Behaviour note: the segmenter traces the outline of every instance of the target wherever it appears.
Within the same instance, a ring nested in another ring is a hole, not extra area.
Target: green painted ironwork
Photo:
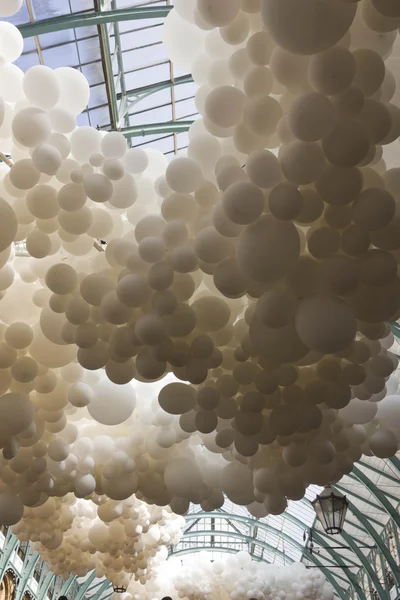
[[[111,129],[119,129],[119,113],[116,95],[115,83],[113,71],[113,61],[110,49],[110,45],[108,33],[106,25],[102,24],[99,27],[100,40],[105,74],[106,86],[108,94],[109,102],[110,117]]]
[[[174,87],[185,84],[192,83],[193,81],[192,77],[188,75],[174,78],[174,81],[169,81],[161,82],[126,92],[125,97],[122,91],[120,95],[117,95],[117,98],[121,97],[123,106],[123,108],[120,114],[120,119],[128,115],[131,109],[144,99],[158,92]],[[133,100],[129,100],[130,98],[134,98]]]
[[[47,599],[47,593],[56,577],[50,570],[46,575],[44,580],[40,586],[38,592],[37,596],[37,600],[43,600]]]
[[[375,589],[377,591],[380,598],[385,598],[385,591],[380,582],[376,572],[359,548],[354,542],[350,535],[349,535],[343,530],[340,535],[352,549],[355,554],[356,554],[363,565],[369,577],[372,582]]]
[[[126,94],[127,94],[123,60],[122,55],[122,46],[119,26],[119,22],[115,22],[112,24],[115,42],[115,50],[118,67],[118,76],[116,88],[118,89],[119,84],[121,91],[121,97],[118,109],[118,126],[120,126],[123,119],[125,127],[129,127],[129,114],[123,115],[123,106],[126,101]],[[117,10],[117,5],[116,0],[112,0],[111,5],[112,10]],[[115,101],[118,102],[118,93]]]
[[[60,592],[60,596],[67,595],[72,586],[77,579],[73,574],[70,574],[69,578],[65,581],[61,588]]]
[[[4,576],[5,572],[10,565],[9,564],[10,559],[13,553],[17,548],[19,544],[18,539],[11,534],[11,529],[8,529],[7,533],[5,537],[5,545],[1,556],[0,563],[0,582]]]
[[[385,478],[397,485],[399,484],[399,479],[373,466],[361,460],[356,463],[357,464]]]
[[[78,594],[75,596],[74,600],[82,600],[84,597],[91,584],[94,580],[96,577],[96,572],[92,571],[83,583],[80,585]]]
[[[391,463],[397,470],[400,476],[400,459],[396,456],[388,459]]]
[[[361,495],[351,489],[346,488],[342,481],[341,484],[335,484],[335,489],[345,493],[345,494],[350,495],[359,500],[363,502],[372,508],[378,513],[382,511],[382,507],[377,503],[373,502],[367,498],[365,498]],[[379,524],[379,521],[376,521],[376,524]]]
[[[348,594],[337,582],[331,574],[328,567],[324,567],[324,565],[320,562],[316,556],[313,555],[309,558],[324,574],[326,578],[331,584],[334,589],[341,600],[348,600]]]
[[[193,83],[193,79],[191,75],[185,75],[174,78],[174,81],[167,80],[159,82],[131,90],[126,92],[127,97],[135,97],[139,96],[144,97],[151,94],[170,88],[172,86],[178,86],[184,84]]]
[[[219,536],[228,537],[241,540],[245,543],[249,544],[253,543],[279,556],[286,562],[293,563],[294,561],[292,558],[286,555],[280,550],[275,548],[269,544],[260,540],[253,538],[250,536],[232,531],[206,530],[200,530],[198,531],[191,531],[187,534],[186,538],[193,537],[198,538],[196,537]],[[185,539],[185,533],[182,538]]]
[[[155,7],[136,7],[98,12],[89,12],[65,15],[53,18],[40,20],[29,24],[19,26],[19,30],[24,38],[32,37],[52,32],[60,31],[75,28],[93,26],[98,26],[104,24],[125,21],[165,18],[169,13],[172,7],[166,6]]]
[[[195,517],[195,522],[198,522],[199,518],[221,518],[227,520],[228,522],[235,521],[246,524],[250,529],[255,523],[257,527],[267,532],[271,532],[280,537],[285,541],[298,549],[303,553],[305,549],[301,544],[283,532],[266,523],[256,519],[242,515],[238,515],[227,513],[221,509],[213,512],[197,512],[186,515],[185,519],[188,521]],[[314,555],[307,555],[307,559],[315,564]],[[336,574],[339,579],[348,585],[348,580],[343,578]],[[285,518],[286,518],[292,515],[285,514]],[[324,567],[324,569],[329,571],[329,567]],[[301,523],[294,518],[295,522]],[[301,524],[304,530],[305,525]]]
[[[171,122],[157,123],[152,123],[122,128],[120,131],[127,137],[143,137],[148,135],[169,134],[189,131],[191,124],[192,126],[193,121],[169,121]]]
[[[197,519],[199,518],[220,518],[229,522],[231,521],[235,521],[246,524],[250,531],[254,526],[267,532],[271,532],[280,537],[289,544],[302,551],[304,547],[295,540],[283,532],[259,520],[249,517],[227,513],[222,510],[218,511],[208,512],[198,512],[187,515],[184,519],[189,520],[194,517]],[[254,543],[255,538],[250,536]]]
[[[15,596],[15,600],[22,600],[24,594],[27,588],[29,581],[40,558],[38,554],[34,552],[29,555],[27,550],[26,558],[29,556],[28,562],[24,561],[24,565],[21,578],[17,587]]]
[[[169,557],[180,556],[187,555],[202,551],[211,551],[232,554],[236,554],[237,550],[236,549],[223,546],[214,546],[208,545],[205,546],[189,549],[174,550],[170,552]],[[329,571],[325,575],[327,580],[331,583],[337,594],[341,600],[347,600],[348,597],[344,591],[333,577]],[[316,557],[312,556],[312,562],[324,572],[326,568],[322,564]],[[253,560],[270,564],[264,558],[253,556]],[[361,600],[366,600],[365,597]]]
[[[398,513],[387,499],[384,493],[370,480],[368,478],[358,467],[354,466],[352,472],[357,480],[363,483],[381,505],[388,516],[392,518],[400,529],[400,517]]]
[[[351,550],[354,552],[354,548],[358,548],[356,554],[363,568],[363,572],[368,572],[370,567],[367,556],[366,556],[360,551],[358,546],[353,542],[355,541],[343,532],[346,537],[346,542]],[[345,564],[341,556],[337,553],[335,549],[328,546],[323,547],[337,564],[344,566]],[[321,543],[321,540],[325,540],[328,544],[332,542],[332,537],[323,532],[317,531],[313,528],[313,539]],[[343,568],[343,571],[349,579],[350,586],[356,586],[356,581],[358,587],[360,587],[357,581],[355,574],[348,569]],[[346,562],[350,563],[354,566],[356,566],[352,560],[346,557]],[[362,527],[358,526],[358,529],[365,533],[369,533]],[[353,506],[351,502],[348,509],[352,512]],[[357,588],[359,594],[361,588]],[[351,539],[351,544],[347,541]],[[338,488],[337,485],[332,488]],[[377,510],[381,510],[379,506]],[[355,527],[355,523],[351,524]],[[365,598],[364,591],[363,593]]]
[[[103,599],[101,600],[106,600],[110,597],[113,592],[113,588],[111,583],[107,580],[101,582],[100,583],[97,587],[96,593],[88,597],[88,600],[100,600],[101,597]],[[108,590],[110,591],[109,595],[103,597],[103,593]]]
[[[230,554],[236,554],[238,550],[224,546],[218,547],[220,546],[204,545],[206,546],[196,547],[192,549],[171,550],[169,557],[192,554],[203,551],[211,551]],[[263,562],[267,564],[271,564],[261,557],[253,556],[253,559],[258,562]]]
[[[330,548],[326,550],[332,557],[335,563],[342,567],[344,573],[347,577],[351,586],[355,589],[357,593],[360,600],[367,600],[365,593],[359,584],[354,573],[345,564],[341,556],[334,549]],[[317,531],[313,530],[313,539],[320,544],[324,544],[324,537]]]
[[[368,518],[363,515],[361,511],[356,507],[354,505],[350,505],[350,509],[369,534],[373,539],[384,557],[389,565],[395,579],[396,579],[398,586],[400,586],[400,569],[396,562],[392,556],[390,550],[383,541],[382,538],[370,524]]]

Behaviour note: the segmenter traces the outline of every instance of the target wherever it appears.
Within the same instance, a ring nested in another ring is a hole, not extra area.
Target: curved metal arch
[[[362,552],[359,548],[354,542],[352,538],[343,530],[340,535],[352,549],[353,551],[358,557],[363,565],[371,580],[380,598],[385,598],[386,592],[382,586],[376,573],[374,569],[366,558]]]
[[[400,528],[400,516],[387,499],[382,491],[371,481],[368,478],[358,467],[354,466],[352,472],[357,480],[365,485],[375,498],[379,502],[383,509],[387,514],[396,523],[398,528]]]
[[[13,553],[17,548],[19,544],[19,540],[11,533],[11,529],[8,529],[3,550],[0,561],[0,580],[2,580],[6,571],[9,566],[9,561]]]
[[[193,78],[189,75],[182,75],[184,76],[177,77],[172,81],[167,81],[161,82],[126,92],[126,102],[121,111],[119,116],[120,120],[135,106],[141,101],[146,98],[161,91],[177,86],[189,83],[193,83]],[[117,94],[117,98],[118,100],[122,94]]]
[[[366,502],[378,510],[385,513],[391,519],[400,527],[400,517],[382,492],[373,482],[369,480],[368,476],[355,466],[349,478],[358,482],[365,486],[379,504],[366,500],[351,490],[346,489],[345,484],[332,486],[334,488],[340,489],[346,493]],[[372,523],[380,524],[377,520],[370,517],[366,518],[353,503],[350,503],[349,510],[355,517],[362,526],[357,528],[365,532],[373,539],[380,551],[385,557],[389,565],[398,584],[399,584],[400,570],[391,553],[374,527]],[[349,537],[344,531],[343,539],[345,539],[349,546],[353,546],[353,551],[358,555],[364,570],[370,577],[374,581],[375,589],[380,588],[384,598],[385,593],[379,581],[376,577],[372,577],[372,574],[376,575],[369,562],[367,557],[358,548],[353,539]],[[400,461],[398,459],[390,461],[398,468],[400,467]],[[353,522],[352,526],[357,526]]]
[[[213,530],[205,530],[193,531],[193,530],[183,534],[183,538],[198,537],[216,536],[229,537],[233,538],[238,539],[248,544],[254,544],[259,546],[276,554],[281,557],[284,561],[288,561],[291,563],[296,562],[292,558],[286,555],[281,551],[275,548],[267,543],[252,537],[240,533],[228,531],[223,531],[217,530],[211,529]]]
[[[383,589],[379,580],[374,570],[371,566],[367,556],[362,553],[351,536],[350,536],[343,530],[340,535],[347,544],[357,556],[365,572],[369,577],[378,593],[380,597],[384,598],[386,594],[385,590]],[[315,540],[320,539],[319,544],[321,541],[330,540],[329,536],[322,532],[313,530],[313,536]],[[349,510],[358,518],[359,511],[351,502],[349,505]],[[366,520],[368,527],[365,527],[365,523],[362,523],[364,531],[370,535],[371,535],[371,527]],[[333,549],[330,554],[335,554],[337,559],[341,557]],[[354,579],[356,575],[352,574],[351,583],[355,587]],[[374,530],[375,535],[379,534]],[[348,559],[345,560],[349,562]]]
[[[367,600],[365,594],[359,584],[354,574],[350,570],[349,568],[345,568],[345,564],[341,556],[333,549],[328,546],[323,549],[331,556],[333,562],[341,566],[346,577],[348,582],[349,587],[354,587],[357,591],[358,595],[361,600]],[[317,532],[313,529],[313,537],[316,539],[321,538],[319,543],[322,543],[328,540],[329,542],[331,541],[330,536],[322,532]],[[299,525],[304,527],[304,523],[292,515],[285,513],[285,517]],[[309,506],[311,505],[310,501],[304,498],[300,501]],[[317,538],[314,537],[317,533]],[[307,559],[309,556],[307,553]]]
[[[37,596],[37,600],[45,600],[46,597],[47,599],[47,593],[50,588],[53,581],[56,577],[51,571],[49,572],[48,572],[44,580],[40,586],[38,592]]]
[[[396,580],[399,587],[400,587],[400,569],[393,557],[390,550],[386,545],[382,539],[382,538],[370,524],[368,520],[357,507],[351,505],[351,510],[354,515],[359,521],[363,526],[365,530],[369,533],[382,553],[391,569],[393,575]]]
[[[304,550],[304,546],[280,530],[268,524],[254,518],[241,515],[237,515],[230,513],[225,513],[222,509],[221,511],[209,512],[200,512],[192,513],[186,516],[185,519],[189,520],[190,517],[194,518],[221,518],[230,521],[235,521],[257,527],[267,532],[272,532],[294,547],[302,551]]]
[[[361,587],[354,573],[351,572],[350,568],[346,567],[346,566],[342,558],[333,548],[327,549],[327,550],[332,557],[335,563],[342,567],[343,571],[346,575],[349,581],[350,585],[356,590],[358,595],[361,600],[367,600],[365,593]],[[313,530],[313,537],[317,542],[321,544],[325,541],[321,534]]]
[[[207,551],[222,552],[232,554],[236,554],[238,550],[224,546],[213,546],[205,546],[172,551],[169,556],[188,555],[202,551]],[[329,581],[341,600],[346,600],[345,592],[328,570],[325,574],[327,580]],[[314,563],[316,567],[320,568],[323,573],[327,567],[324,567],[322,563],[315,557],[311,555],[309,560]],[[269,561],[259,557],[253,556],[252,558],[258,562],[264,562],[270,565]],[[219,532],[211,530],[211,533],[218,535]],[[207,536],[210,532],[210,531],[202,532]],[[240,537],[239,533],[231,537]],[[221,532],[225,535],[231,532]],[[215,514],[219,516],[219,512]],[[242,537],[248,538],[248,536],[244,536]],[[253,538],[249,538],[254,542]],[[195,533],[201,533],[200,531]],[[187,537],[190,537],[189,533]]]
[[[208,546],[196,547],[192,549],[183,549],[171,552],[168,557],[169,558],[176,556],[185,555],[196,553],[203,551],[212,552],[218,552],[230,554],[236,554],[238,550],[224,546],[218,547],[220,546],[212,546]],[[258,562],[262,562],[266,564],[271,564],[266,560],[260,557],[252,556],[253,559]]]
[[[15,597],[15,600],[22,600],[24,594],[27,590],[27,586],[31,576],[40,558],[38,554],[34,553],[35,554],[31,554],[29,560],[26,565],[24,560],[24,565],[21,579],[18,586]]]
[[[91,596],[83,596],[89,600],[100,600],[100,598],[103,600],[107,600],[111,595],[113,591],[113,588],[111,582],[106,579],[105,581],[100,581],[96,589],[96,593],[89,595]],[[104,596],[102,596],[105,591],[109,591],[109,594],[103,597]]]
[[[191,555],[189,554],[197,553],[202,551],[213,552],[218,552],[230,554],[235,554],[238,552],[234,549],[226,547],[207,546],[202,547],[198,547],[193,549],[185,549],[179,550],[175,552],[171,552],[168,557],[169,558],[176,556]],[[334,589],[341,600],[347,600],[346,596],[343,589],[339,585],[332,576],[329,572],[326,574],[326,578],[331,584]],[[258,557],[253,557],[254,560],[267,564],[271,564],[263,558]],[[319,568],[324,568],[322,564],[318,559],[314,559],[315,565]]]
[[[77,579],[77,577],[76,576],[71,574],[67,580],[64,583],[60,591],[60,596],[66,596],[70,589],[73,584]]]
[[[396,485],[398,485],[399,481],[399,479],[395,477],[394,476],[380,470],[372,465],[369,464],[362,460],[358,460],[357,464],[387,479],[392,482]],[[391,462],[393,460],[391,459],[387,459]]]
[[[204,512],[202,511],[186,515],[184,519],[188,520],[202,518],[222,518],[228,521],[234,521],[251,525],[263,530],[267,533],[270,531],[283,539],[294,547],[300,550],[304,555],[306,548],[301,544],[283,532],[269,524],[255,518],[242,515],[238,515],[230,513],[225,513],[222,509],[212,512]],[[318,561],[316,559],[314,555],[310,553],[311,554],[307,554],[307,559],[328,572],[324,573],[328,579],[328,575],[332,578],[327,567],[323,565]],[[349,581],[341,577],[336,576],[345,583]],[[344,589],[339,586],[342,591]]]
[[[77,594],[74,598],[74,600],[81,600],[83,599],[91,584],[94,580],[96,577],[96,572],[92,571],[85,581],[80,585],[79,590]]]
[[[395,467],[399,474],[400,476],[400,459],[396,456],[388,459],[391,464]]]
[[[326,567],[313,555],[311,561],[323,572],[325,577],[329,581],[339,597],[343,600],[346,600],[346,591],[340,586],[336,580],[331,574],[328,567]]]
[[[19,30],[24,38],[36,36],[51,32],[60,31],[75,28],[93,26],[115,22],[148,19],[155,19],[167,17],[172,7],[167,6],[155,7],[136,7],[98,12],[94,11],[86,13],[70,14],[65,15],[42,20],[24,25],[19,26]]]

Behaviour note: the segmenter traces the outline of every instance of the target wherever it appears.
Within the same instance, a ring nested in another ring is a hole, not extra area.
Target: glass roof
[[[105,48],[109,49],[113,72],[113,82],[111,86],[119,109],[119,121],[122,128],[146,124],[182,120],[193,120],[198,115],[194,102],[195,84],[191,82],[165,88],[153,93],[151,87],[163,81],[167,84],[184,75],[189,75],[170,63],[162,43],[162,18],[152,18],[113,23],[103,27],[87,26],[47,33],[25,39],[24,53],[16,64],[24,71],[34,65],[43,64],[53,68],[68,66],[80,69],[88,80],[91,88],[89,108],[78,118],[78,125],[89,125],[107,130],[115,128],[111,115],[106,66],[102,56],[102,36],[105,40]],[[73,14],[83,14],[98,10],[115,10],[134,7],[165,7],[174,4],[168,0],[157,1],[105,0],[25,0],[21,9],[11,20],[15,25],[23,25],[41,20]],[[132,146],[149,146],[169,155],[187,147],[187,132],[139,136],[131,139]]]
[[[144,19],[138,19],[101,26],[87,26],[42,34],[25,38],[25,51],[16,64],[24,71],[35,64],[44,64],[50,67],[69,66],[80,69],[88,80],[91,88],[91,96],[88,108],[78,119],[79,125],[89,125],[107,130],[116,127],[141,129],[129,139],[132,146],[149,146],[170,155],[187,147],[188,132],[141,134],[147,124],[194,120],[197,116],[194,100],[196,89],[189,76],[168,61],[162,42],[162,18]],[[237,506],[227,500],[222,510],[214,516],[202,516],[197,511],[188,515],[185,537],[172,553],[185,553],[205,548],[211,550],[211,558],[225,551],[249,550],[256,559],[279,564],[301,560],[311,567],[309,530],[312,526],[316,534],[324,535],[321,525],[317,522],[310,502],[321,489],[312,485],[302,501],[290,503],[285,514],[278,516],[269,516],[257,521],[250,516],[246,508]],[[363,481],[353,473],[345,476],[336,487],[349,498],[353,509],[349,510],[344,532],[355,541],[361,556],[369,556],[376,541],[374,534],[382,536],[390,518],[388,507],[383,505],[376,490],[383,492],[390,507],[398,516],[400,503],[399,464],[394,460],[381,460],[374,457],[364,457],[357,467],[367,480]],[[17,26],[72,14],[89,14],[96,10],[112,10],[130,7],[166,7],[172,5],[173,1],[97,0],[24,0],[23,7],[11,21]],[[314,553],[318,560],[330,573],[340,588],[348,591],[350,582],[344,571],[331,569],[334,556],[329,547],[333,545],[329,539],[325,545],[314,541]],[[360,571],[360,556],[347,546],[345,538],[338,536],[339,554],[349,572],[355,574]],[[117,122],[113,123],[114,118],[110,93],[114,94],[117,110]],[[187,76],[182,85],[171,85],[176,79]],[[369,529],[365,528],[362,517],[368,519]],[[112,68],[112,77],[107,66],[107,56]],[[394,349],[400,356],[400,344]]]

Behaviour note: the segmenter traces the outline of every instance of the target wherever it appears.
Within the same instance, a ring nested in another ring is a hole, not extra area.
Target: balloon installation
[[[186,556],[182,567],[179,557],[173,558],[165,565],[160,565],[155,577],[144,586],[133,580],[122,600],[150,600],[154,598],[185,598],[196,600],[219,599],[224,600],[247,600],[251,598],[255,600],[333,600],[334,596],[332,587],[326,580],[323,572],[308,570],[303,563],[295,563],[291,565],[280,565],[253,562],[248,553],[241,551],[234,555],[211,563],[206,551],[192,557]]]
[[[89,84],[76,69],[33,66],[24,73],[14,64],[23,50],[22,36],[10,22],[0,22],[0,151],[11,156],[0,164],[0,523],[13,526],[20,539],[31,539],[56,574],[79,573],[95,568],[112,581],[133,574],[142,584],[169,544],[180,540],[182,519],[192,503],[209,512],[223,506],[225,496],[257,517],[283,513],[289,500],[301,500],[308,485],[338,482],[363,455],[386,458],[398,452],[400,436],[400,403],[391,323],[400,317],[400,281],[397,274],[400,251],[400,168],[386,168],[392,152],[398,153],[400,118],[391,54],[400,24],[400,3],[389,0],[177,0],[164,25],[165,52],[181,69],[191,72],[198,87],[196,103],[200,116],[190,128],[188,151],[169,161],[158,151],[129,148],[123,134],[75,124],[89,100]],[[1,0],[0,15],[7,17],[21,7],[21,0]]]

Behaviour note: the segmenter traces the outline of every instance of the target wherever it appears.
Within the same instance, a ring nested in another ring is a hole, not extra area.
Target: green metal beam
[[[110,593],[113,590],[112,585],[109,580],[105,580],[98,588],[95,594],[92,595],[88,597],[88,600],[100,600],[100,597],[101,599],[103,593],[108,589],[110,589]]]
[[[367,558],[358,547],[354,542],[351,536],[347,534],[343,529],[340,535],[353,550],[363,565],[371,580],[376,591],[377,591],[380,598],[385,598],[386,593],[379,580],[377,574]]]
[[[293,564],[294,560],[286,555],[281,551],[277,549],[265,542],[258,540],[246,535],[228,531],[208,530],[202,530],[200,531],[191,531],[186,535],[184,534],[182,539],[212,536],[217,536],[230,537],[235,539],[239,539],[245,543],[248,544],[254,543],[259,546],[276,554],[282,558],[286,563],[286,560]]]
[[[265,531],[266,533],[271,532],[280,537],[288,543],[301,551],[305,548],[295,540],[281,531],[268,524],[256,519],[250,517],[228,513],[222,510],[217,510],[219,511],[194,513],[185,516],[185,520],[190,520],[190,518],[193,514],[196,515],[197,519],[202,518],[221,518],[227,521],[234,528],[230,521],[234,521],[246,524],[250,529],[255,526]],[[240,535],[240,531],[236,529]],[[250,539],[254,541],[254,537]]]
[[[363,483],[381,505],[386,512],[388,516],[392,518],[400,529],[400,517],[398,513],[387,499],[384,493],[371,481],[369,479],[358,467],[354,466],[352,472],[357,480],[358,479],[362,483]]]
[[[189,75],[184,75],[175,78],[174,81],[167,80],[153,84],[134,89],[135,90],[128,90],[126,93],[127,97],[135,96],[134,97],[152,94],[162,90],[167,89],[171,87],[189,83],[193,83],[193,78]],[[116,96],[120,99],[123,94],[119,94]]]
[[[335,488],[343,492],[348,495],[352,495],[356,499],[366,503],[366,504],[372,508],[373,508],[378,512],[382,512],[382,506],[381,506],[377,503],[373,502],[370,500],[365,498],[356,492],[351,489],[346,488],[342,481],[342,483],[340,484],[335,484]],[[376,521],[377,524],[380,524],[379,521]]]
[[[13,553],[17,548],[19,544],[19,540],[11,533],[11,528],[9,528],[7,533],[3,550],[0,561],[0,581],[3,579],[5,571],[6,571],[9,565],[9,561]]]
[[[49,571],[46,575],[45,579],[44,580],[39,587],[37,595],[37,600],[43,600],[47,599],[47,594],[54,580],[55,578],[56,580],[56,575]]]
[[[107,25],[101,22],[98,26],[98,30],[103,68],[110,115],[110,119],[111,129],[119,129],[119,114],[116,93],[113,66],[113,57],[111,53],[109,37]],[[102,5],[100,0],[94,0],[95,12],[102,15]]]
[[[389,474],[378,469],[361,460],[356,464],[361,465],[361,466],[391,481],[397,486],[400,482],[399,478],[394,477],[393,475],[389,475]]]
[[[68,593],[73,584],[77,579],[77,577],[72,574],[70,574],[69,578],[65,581],[60,591],[60,596],[66,596]]]
[[[400,460],[399,458],[395,456],[388,459],[391,464],[396,468],[400,476]]]
[[[125,93],[117,94],[117,99],[121,99],[121,105],[122,109],[120,118],[127,116],[133,107],[135,106],[144,99],[158,92],[177,86],[193,82],[192,76],[186,75],[175,78],[174,81],[167,80],[132,90],[128,91]]]
[[[124,116],[124,125],[129,127],[129,115],[123,115],[124,107],[126,103],[126,83],[124,69],[124,64],[122,54],[122,45],[119,26],[119,22],[114,22],[112,25],[114,35],[115,49],[118,67],[118,79],[116,87],[120,86],[121,93],[116,95],[116,102],[120,101],[118,109],[118,123],[120,127]],[[112,10],[117,10],[117,4],[116,0],[112,0],[111,5]],[[121,95],[121,99],[117,97]]]
[[[231,554],[235,554],[238,552],[236,549],[223,546],[220,547],[216,546],[206,545],[204,546],[200,546],[192,549],[192,548],[178,550],[174,550],[169,553],[168,558],[174,557],[175,556],[179,556],[191,554],[203,551],[218,552]],[[267,564],[271,564],[269,562],[262,558],[255,556],[251,557],[258,562],[263,562]]]
[[[368,561],[366,556],[362,553],[354,542],[354,538],[350,538],[352,543],[348,543],[348,545],[353,552],[356,547],[357,549],[357,555],[362,565],[364,570],[367,570]],[[325,550],[333,557],[334,561],[338,564],[344,565],[342,558],[333,548],[326,547]],[[316,540],[318,539],[330,542],[332,537],[323,532],[319,532],[313,529],[313,539]],[[357,581],[357,590],[359,595],[361,589],[354,574],[349,570],[344,570],[344,571],[348,577],[350,585],[354,587],[356,585],[353,581]],[[365,529],[352,523],[351,524],[365,533],[369,533]],[[351,502],[348,509],[354,514],[353,509],[354,508]],[[354,564],[352,560],[346,557],[346,561]],[[337,489],[337,485],[332,487]],[[364,597],[365,598],[364,591],[363,593]]]
[[[329,567],[325,567],[318,559],[318,558],[311,554],[312,560],[315,564],[324,574],[326,578],[331,584],[334,589],[341,600],[347,600],[348,596],[346,592],[338,583],[334,578],[329,571]]]
[[[329,549],[328,552],[332,557],[335,563],[342,567],[343,571],[346,575],[349,581],[350,585],[355,589],[359,599],[362,600],[367,600],[364,592],[358,582],[355,575],[345,564],[341,556],[333,549]],[[323,544],[324,539],[320,533],[313,530],[313,539],[319,543],[319,544]],[[384,596],[381,597],[384,598]]]
[[[45,19],[24,25],[19,26],[19,30],[24,38],[32,37],[48,33],[53,32],[82,27],[97,26],[104,24],[122,21],[127,21],[165,18],[173,7],[167,6],[155,7],[136,7],[99,12],[90,12],[75,14],[70,14],[49,19]]]
[[[169,558],[176,556],[181,556],[191,554],[197,552],[203,551],[218,552],[231,554],[235,554],[238,552],[235,549],[226,547],[206,546],[202,546],[194,549],[184,549],[171,552],[168,557]],[[347,596],[344,591],[337,582],[334,578],[329,571],[325,573],[326,578],[331,584],[334,589],[341,600],[347,600]],[[316,566],[324,572],[327,567],[324,567],[320,561],[314,556],[312,559]],[[258,562],[264,562],[267,564],[271,564],[262,558],[255,556],[251,557]],[[364,595],[363,600],[366,600]]]
[[[84,582],[80,585],[79,590],[77,594],[74,598],[74,600],[82,600],[84,597],[91,584],[94,580],[96,577],[96,572],[92,571],[88,576]]]
[[[196,517],[195,522],[199,521],[199,517],[204,518],[222,518],[228,521],[237,521],[245,524],[250,527],[255,525],[259,528],[267,532],[269,531],[279,536],[287,542],[298,549],[303,552],[305,548],[298,542],[289,536],[274,527],[259,520],[245,516],[226,513],[222,510],[211,512],[199,512],[186,515],[185,518],[188,521]],[[331,582],[332,577],[328,566],[324,566],[316,560],[314,554],[307,554],[307,559],[319,567]],[[348,579],[344,579],[338,575],[334,575],[340,580],[347,584],[349,583]],[[253,538],[251,538],[253,544],[258,542]],[[336,581],[336,586],[343,590]],[[225,536],[227,532],[223,532]],[[275,548],[273,552],[277,552]]]
[[[389,566],[399,586],[400,586],[400,569],[396,562],[392,556],[389,548],[387,547],[382,538],[370,524],[368,519],[358,508],[351,504],[350,509],[354,515],[373,539],[383,555],[384,555]]]
[[[147,135],[169,134],[189,131],[191,124],[192,126],[193,121],[169,121],[171,122],[157,123],[152,123],[134,126],[127,127],[120,130],[126,137],[143,137]]]
[[[24,560],[23,571],[21,575],[21,579],[17,587],[15,595],[15,600],[22,600],[23,596],[25,592],[29,581],[35,568],[37,563],[40,559],[40,556],[36,552],[32,552],[26,565]],[[28,551],[27,554],[28,557]]]

